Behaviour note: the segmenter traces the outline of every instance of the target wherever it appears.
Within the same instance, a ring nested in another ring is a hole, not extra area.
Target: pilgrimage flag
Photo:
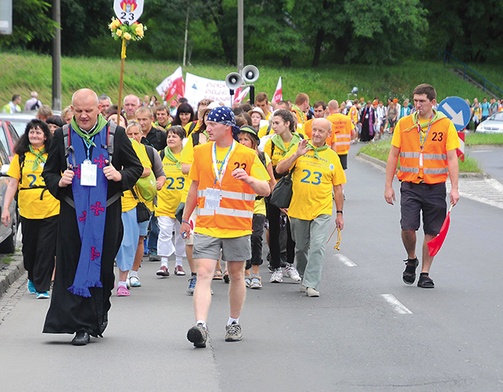
[[[278,102],[283,100],[282,91],[282,81],[280,76],[277,85],[276,90],[272,99],[272,102]]]
[[[431,240],[427,243],[429,254],[432,258],[438,253],[444,242],[450,225],[450,216],[453,205],[451,204],[446,217],[437,236]]]
[[[164,79],[161,83],[156,89],[158,93],[163,99],[164,101],[168,101],[176,95],[180,97],[184,97],[185,91],[185,84],[183,78],[182,71],[182,67],[178,67],[173,74]]]
[[[241,87],[237,87],[239,88],[235,91],[234,98],[234,103],[236,104],[240,104],[249,92],[250,91],[250,87],[245,87],[247,88],[243,89]]]

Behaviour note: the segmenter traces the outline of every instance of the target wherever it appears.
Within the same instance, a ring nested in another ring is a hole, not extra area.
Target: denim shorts
[[[250,235],[233,238],[218,238],[196,233],[194,236],[194,240],[193,259],[201,259],[220,260],[220,252],[222,252],[222,261],[245,261],[251,259],[251,246]]]

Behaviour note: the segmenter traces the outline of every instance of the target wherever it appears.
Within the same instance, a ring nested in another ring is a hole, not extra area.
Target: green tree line
[[[452,0],[447,3],[435,0],[252,0],[244,0],[245,63],[266,64],[274,66],[316,66],[328,64],[396,64],[408,59],[436,60],[445,49],[465,62],[496,63],[503,61],[503,25],[500,21],[503,10],[503,2],[499,0],[486,0],[482,2]],[[140,21],[148,27],[144,40],[133,48],[135,57],[146,59],[167,60],[181,62],[186,45],[188,61],[235,64],[237,45],[237,0],[145,0],[143,14]],[[68,56],[117,56],[119,49],[110,36],[108,25],[113,15],[113,0],[61,0],[62,53]],[[51,19],[52,5],[47,0],[15,0],[13,4],[13,35],[0,36],[0,47],[4,49],[27,49],[50,55],[55,24]],[[184,39],[186,29],[188,38],[187,46]]]

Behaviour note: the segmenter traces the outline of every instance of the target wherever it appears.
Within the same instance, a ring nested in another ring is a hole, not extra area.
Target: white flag
[[[282,82],[281,77],[280,75],[277,85],[276,90],[273,97],[272,102],[278,102],[283,100],[282,93]]]

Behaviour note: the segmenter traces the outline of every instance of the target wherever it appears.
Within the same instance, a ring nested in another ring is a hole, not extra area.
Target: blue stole
[[[72,184],[76,215],[81,243],[80,256],[73,284],[68,290],[72,293],[84,297],[91,297],[89,287],[103,287],[100,279],[101,271],[101,263],[106,217],[106,209],[108,182],[102,170],[106,165],[104,160],[109,160],[109,154],[107,148],[107,130],[106,126],[97,134],[93,138],[94,148],[87,146],[84,140],[70,126],[69,133],[70,140],[76,140],[73,144],[73,151],[69,153],[74,155],[72,162],[76,162],[77,166],[73,168],[75,174]],[[81,173],[81,164],[87,158],[97,165],[97,186],[84,186],[80,185]]]

